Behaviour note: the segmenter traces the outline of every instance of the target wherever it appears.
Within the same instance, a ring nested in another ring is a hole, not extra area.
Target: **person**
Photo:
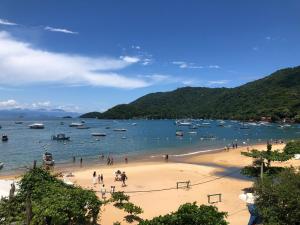
[[[126,156],[125,158],[125,162],[127,165],[128,161],[128,158]]]
[[[102,183],[101,182],[101,177],[99,173],[98,175],[98,184]]]
[[[76,161],[76,159],[74,155],[73,157],[73,163],[77,162]]]
[[[103,184],[100,191],[101,191],[102,199],[105,199],[106,189],[105,190],[105,185]]]
[[[103,174],[102,173],[100,177],[100,181],[103,185]]]
[[[165,161],[168,162],[169,155],[167,153],[165,156]]]
[[[14,181],[11,185],[11,188],[9,194],[9,199],[13,198],[14,196],[15,190],[15,186]]]
[[[124,171],[121,175],[122,187],[125,187],[126,185],[125,181],[128,179],[128,178],[125,173]]]
[[[110,191],[112,195],[115,191],[115,186],[111,186],[111,191]]]
[[[262,220],[260,216],[257,211],[257,209],[255,205],[256,204],[247,204],[247,207],[250,214],[250,216],[249,220],[248,225],[252,225],[261,224],[262,222]]]
[[[81,156],[80,161],[80,166],[82,166],[82,165],[83,160]]]
[[[110,165],[111,164],[111,160],[109,156],[108,155],[107,161],[107,165]]]
[[[101,156],[101,160],[104,160],[104,154],[102,152]]]
[[[96,171],[94,171],[93,174],[93,185],[95,186],[97,183],[96,179],[97,179]]]
[[[110,164],[111,165],[113,165],[114,161],[113,163],[113,157],[111,157]]]

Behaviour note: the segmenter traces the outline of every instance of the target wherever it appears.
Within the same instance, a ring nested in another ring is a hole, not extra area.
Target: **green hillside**
[[[118,105],[110,109],[103,113],[93,112],[82,115],[83,118],[97,118],[117,119],[140,118],[184,118],[188,117],[197,118],[241,119],[246,120],[253,119],[257,120],[263,117],[272,117],[273,120],[279,120],[285,118],[300,120],[300,66],[280,70],[266,77],[235,88],[215,88],[193,87],[185,87],[169,92],[161,92],[149,94],[142,97],[129,104]]]

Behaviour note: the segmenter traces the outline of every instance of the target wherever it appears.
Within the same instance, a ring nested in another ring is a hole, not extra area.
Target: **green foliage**
[[[213,206],[207,206],[205,205],[197,206],[196,203],[190,204],[192,203],[187,203],[179,207],[178,211],[162,216],[156,217],[150,220],[146,220],[139,223],[139,225],[226,225],[228,224],[225,220],[227,213],[219,212],[217,208]]]
[[[51,175],[46,171],[40,168],[36,168],[31,170],[24,175],[20,182],[20,189],[13,201],[1,200],[0,203],[0,213],[2,213],[2,206],[8,209],[14,207],[14,205],[19,206],[12,211],[4,213],[3,217],[15,222],[24,222],[26,207],[25,209],[26,200],[30,199],[32,210],[32,216],[31,225],[44,225],[46,220],[52,224],[59,225],[65,225],[96,224],[97,219],[101,203],[93,191],[83,189],[78,187],[74,187],[66,184]],[[7,225],[11,223],[3,223]]]
[[[251,82],[236,88],[214,88],[192,87],[185,87],[169,92],[161,92],[149,94],[142,97],[129,104],[124,104],[118,105],[110,109],[103,113],[95,112],[82,115],[81,117],[112,119],[147,118],[152,118],[156,119],[165,118],[184,118],[188,117],[199,118],[212,118],[229,119],[246,120],[251,119],[258,120],[262,117],[271,117],[275,122],[284,118],[291,118],[300,121],[300,67],[286,69],[280,70],[262,79]]]
[[[294,141],[287,143],[284,149],[285,154],[289,155],[300,154],[300,140],[296,141]]]
[[[300,212],[300,174],[295,172],[293,168],[282,171],[277,177],[266,177],[262,180],[257,181],[254,187],[255,195],[258,196],[256,200],[256,204],[259,213],[263,219],[263,225],[294,225],[299,224]]]
[[[112,194],[111,199],[110,201],[114,202],[114,206],[118,208],[122,208],[125,200],[127,203],[129,200],[129,196],[124,194],[124,192],[116,192]]]
[[[121,223],[117,221],[118,222],[114,222],[113,225],[121,225]]]
[[[251,177],[257,177],[260,175],[261,167],[262,165],[264,174],[273,175],[278,173],[282,171],[284,169],[280,167],[271,167],[271,162],[273,161],[277,161],[281,162],[289,160],[292,157],[284,152],[281,152],[277,150],[272,151],[272,145],[268,143],[267,146],[267,150],[265,151],[261,151],[254,149],[248,152],[241,152],[241,154],[245,156],[254,158],[253,165],[244,167],[241,171],[241,174]]]

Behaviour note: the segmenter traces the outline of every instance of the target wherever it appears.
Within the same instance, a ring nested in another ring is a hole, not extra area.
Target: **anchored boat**
[[[44,124],[40,123],[35,123],[28,126],[30,127],[28,128],[33,129],[44,129]]]

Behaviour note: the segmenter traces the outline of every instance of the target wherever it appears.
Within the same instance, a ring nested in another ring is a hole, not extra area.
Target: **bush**
[[[300,212],[300,174],[295,172],[296,171],[292,168],[283,171],[278,175],[274,178],[270,177],[266,177],[262,180],[258,180],[254,186],[255,195],[258,196],[255,202],[259,213],[263,220],[263,225],[295,225],[299,224]]]
[[[295,154],[300,154],[300,141],[298,140],[299,141],[295,141],[289,142],[287,143],[284,149],[284,153],[288,155],[292,155],[293,156]]]
[[[213,206],[207,206],[205,205],[197,206],[196,203],[190,204],[192,203],[187,203],[179,207],[178,211],[162,216],[156,217],[151,220],[146,220],[139,223],[139,225],[225,225],[229,224],[224,220],[228,213],[223,212],[219,212],[217,208]]]

